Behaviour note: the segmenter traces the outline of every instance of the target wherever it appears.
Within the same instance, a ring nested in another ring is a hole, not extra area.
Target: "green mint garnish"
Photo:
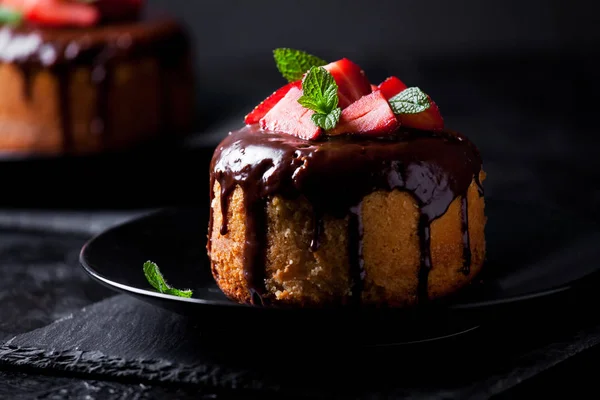
[[[409,87],[393,97],[389,99],[389,103],[392,109],[395,114],[416,114],[426,110],[431,106],[428,96],[417,87]]]
[[[156,263],[150,261],[146,261],[143,265],[144,274],[149,283],[160,293],[189,298],[192,296],[192,291],[188,289],[189,290],[181,290],[170,287],[165,280]]]
[[[0,24],[18,25],[22,22],[23,16],[21,12],[12,9],[4,6],[0,6]]]
[[[327,62],[317,57],[300,50],[298,50],[287,48],[278,48],[273,51],[276,64],[278,69],[281,73],[290,83],[302,79],[303,75],[312,67],[326,65]]]
[[[341,110],[338,106],[338,87],[333,77],[325,68],[312,66],[309,70],[302,82],[303,95],[297,100],[302,106],[311,110],[315,111],[311,118],[316,125],[326,130],[333,129],[339,121]]]
[[[326,130],[333,129],[337,124],[339,120],[341,113],[341,108],[337,108],[328,114],[319,114],[321,113],[314,114],[311,118],[314,123],[318,126]]]

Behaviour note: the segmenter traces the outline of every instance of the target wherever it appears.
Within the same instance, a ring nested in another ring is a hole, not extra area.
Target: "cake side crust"
[[[352,283],[348,258],[348,218],[337,219],[326,216],[319,250],[310,251],[310,242],[313,237],[314,218],[311,206],[305,199],[288,200],[277,196],[267,203],[268,233],[266,260],[266,287],[269,298],[276,304],[311,306],[349,303]],[[366,305],[404,307],[416,305],[420,254],[419,239],[417,234],[418,206],[412,195],[402,191],[376,191],[365,197],[362,203],[363,253],[365,272],[361,302]],[[461,271],[464,264],[461,224],[461,197],[457,197],[451,204],[446,213],[431,223],[431,256],[433,265],[428,282],[429,299],[434,299],[451,294],[468,284],[480,272],[485,256],[484,229],[485,225],[484,202],[473,180],[468,191],[468,207],[471,259],[470,273],[466,275]],[[225,294],[236,301],[249,302],[250,298],[244,279],[243,260],[245,233],[245,213],[242,189],[237,186],[230,199],[228,233],[221,236],[219,229],[221,223],[219,186],[216,181],[211,211],[213,219],[211,262],[216,281]]]

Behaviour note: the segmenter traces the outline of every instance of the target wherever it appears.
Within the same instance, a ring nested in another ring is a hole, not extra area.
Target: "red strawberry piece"
[[[331,136],[346,133],[352,133],[374,135],[381,135],[390,133],[398,126],[398,122],[388,102],[383,95],[381,91],[378,90],[361,98],[342,111],[338,125],[332,130],[328,132]]]
[[[371,85],[364,72],[358,65],[347,59],[342,59],[323,66],[329,72],[330,72],[338,86],[339,106],[343,109],[358,100],[363,96],[372,92]]]
[[[371,84],[371,91],[373,92],[379,89],[378,86]]]
[[[143,6],[145,0],[99,0],[92,4],[99,10],[103,20],[108,21],[132,20],[138,18]]]
[[[287,94],[292,87],[301,88],[301,81],[297,81],[288,84],[282,87],[273,93],[254,108],[245,118],[245,123],[249,125],[257,123]]]
[[[83,27],[95,25],[98,21],[99,17],[98,11],[91,5],[82,3],[68,2],[57,0],[3,0],[2,4],[22,12],[27,21],[49,26],[78,26]]]
[[[286,133],[306,140],[316,139],[323,131],[312,121],[311,117],[315,112],[304,107],[297,101],[303,94],[302,88],[292,87],[285,95],[260,121],[260,125],[263,130]]]
[[[407,86],[401,80],[394,76],[390,76],[377,87],[381,91],[385,98],[389,100],[392,97],[398,94],[407,88]]]
[[[420,113],[414,114],[401,114],[397,116],[399,121],[402,126],[423,130],[440,130],[444,129],[444,121],[440,113],[438,106],[430,98],[430,107],[426,110]]]

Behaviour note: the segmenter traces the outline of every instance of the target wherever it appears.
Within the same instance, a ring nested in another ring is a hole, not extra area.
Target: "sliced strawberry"
[[[51,0],[0,0],[2,4],[22,12],[26,20],[42,25],[51,26],[78,26],[83,27],[92,26],[98,23],[100,19],[107,21],[113,21],[133,19],[138,17],[144,4],[144,0],[100,0],[87,4],[77,1]]]
[[[383,135],[391,132],[398,126],[398,122],[388,102],[380,91],[378,90],[361,98],[342,111],[338,125],[332,130],[328,132],[331,136],[345,133],[352,133],[374,135]]]
[[[382,82],[377,88],[381,91],[385,98],[389,100],[392,97],[396,95],[406,89],[408,87],[400,79],[392,75]]]
[[[378,86],[371,84],[371,91],[373,92],[379,89]]]
[[[260,103],[246,116],[244,121],[247,125],[258,123],[262,117],[263,117],[286,95],[291,88],[301,88],[302,83],[300,80],[295,82],[289,83],[276,91]]]
[[[62,1],[58,0],[4,0],[3,3],[22,12],[26,20],[42,25],[53,26],[78,26],[83,27],[95,25],[99,19],[99,13],[96,8],[88,4]]]
[[[442,130],[444,127],[444,121],[440,113],[438,106],[430,99],[431,104],[429,108],[421,113],[413,114],[401,114],[397,116],[399,121],[402,126],[425,130]]]
[[[358,65],[347,59],[342,59],[323,66],[327,71],[331,73],[338,86],[339,106],[343,109],[358,100],[363,96],[372,92],[371,85],[364,72]]]
[[[285,133],[308,140],[315,139],[323,132],[310,118],[315,113],[299,104],[298,100],[303,94],[302,88],[292,87],[285,95],[260,121],[261,128],[265,130]]]

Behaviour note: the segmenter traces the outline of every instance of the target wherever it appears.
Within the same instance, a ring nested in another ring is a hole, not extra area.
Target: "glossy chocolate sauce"
[[[351,294],[350,303],[356,305],[360,303],[365,274],[364,267],[364,261],[362,252],[363,246],[362,247],[363,231],[362,218],[360,205],[349,210],[348,227],[348,249],[349,271],[350,279],[352,283],[351,288]]]
[[[73,143],[70,86],[75,70],[82,67],[91,70],[91,81],[96,89],[97,97],[95,115],[89,129],[90,133],[101,135],[105,145],[110,131],[110,106],[111,92],[114,85],[114,69],[120,62],[151,58],[157,59],[160,67],[164,66],[181,65],[189,56],[189,41],[187,35],[175,21],[167,20],[130,22],[102,25],[89,28],[44,28],[33,26],[12,27],[8,26],[0,27],[0,63],[9,63],[21,69],[24,82],[23,94],[26,99],[30,99],[32,95],[33,81],[37,73],[47,69],[57,80],[65,148],[68,152]],[[159,95],[166,98],[167,85],[161,82]],[[161,120],[166,126],[171,119],[171,115],[163,115]],[[164,71],[161,70],[161,77],[165,80]]]
[[[466,193],[473,179],[477,182],[481,166],[481,158],[475,146],[462,135],[450,131],[434,132],[400,129],[393,134],[382,138],[364,138],[349,135],[325,138],[320,141],[308,141],[285,134],[261,131],[256,124],[230,133],[216,149],[211,164],[210,192],[212,201],[214,183],[219,181],[222,218],[221,234],[227,234],[227,219],[230,196],[238,185],[243,189],[247,231],[244,259],[244,266],[249,292],[263,296],[266,292],[264,280],[266,260],[266,201],[276,195],[292,200],[302,196],[310,202],[314,211],[314,237],[310,246],[312,250],[317,250],[323,227],[323,215],[330,215],[337,218],[348,218],[348,252],[352,285],[352,300],[359,303],[365,274],[362,253],[362,235],[361,200],[373,191],[398,189],[409,192],[419,204],[420,216],[418,226],[421,254],[418,293],[420,303],[427,300],[427,284],[429,272],[433,267],[430,252],[430,223],[444,214],[453,200],[462,195],[462,228],[464,247],[464,272],[469,273],[471,259],[468,229]],[[210,253],[210,239],[207,248]],[[209,234],[212,230],[212,218]]]

